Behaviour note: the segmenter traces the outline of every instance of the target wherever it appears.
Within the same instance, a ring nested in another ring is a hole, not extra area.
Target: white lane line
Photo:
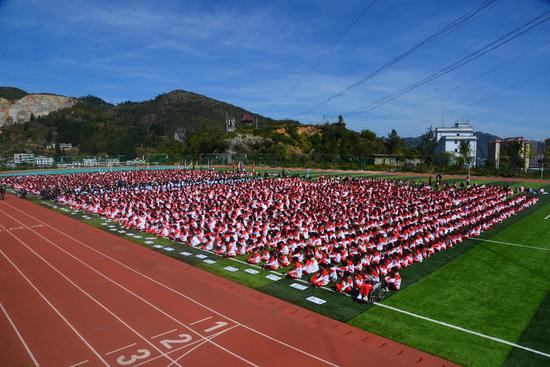
[[[168,334],[177,330],[177,328],[173,329],[162,333],[160,334],[158,334],[150,338],[150,339],[154,339],[164,335]]]
[[[49,262],[43,257],[31,248],[27,243],[16,236],[12,233],[9,234],[13,237],[24,246],[31,252],[49,266],[53,270],[57,273],[91,300],[117,320],[123,325],[148,344],[159,353],[164,356],[172,362],[174,362],[168,355],[154,344],[132,327],[123,320],[106,306],[82,288],[71,279]],[[0,210],[3,214],[20,223],[24,225],[24,224],[2,210]],[[46,241],[51,242],[46,238],[37,233],[41,237],[45,239]],[[36,233],[34,229],[29,229],[32,231]],[[1,224],[0,227],[4,227]]]
[[[548,248],[532,246],[517,244],[506,242],[499,241],[486,239],[478,238],[471,238],[469,239],[474,240],[486,242],[501,244],[510,246],[526,248],[544,251],[550,251],[550,247]]]
[[[301,353],[328,365],[337,367],[338,365],[287,343],[281,340],[266,334],[258,330],[237,321],[230,317],[223,314],[185,294],[160,282],[153,278],[123,263],[75,238],[70,235],[31,215],[6,202],[1,202],[0,204],[6,205],[48,227],[82,245],[83,246],[128,270],[174,293],[207,310],[257,334],[282,345],[288,348]],[[222,349],[226,350],[226,349],[213,342],[210,342]],[[232,352],[228,351],[230,354],[234,354]],[[139,298],[141,296],[135,295]],[[191,331],[195,332],[194,330],[190,329]]]
[[[105,353],[105,355],[109,355],[125,349],[135,345],[138,343],[133,343],[128,345],[127,345],[117,349],[109,352],[107,353]]]
[[[27,282],[41,297],[57,314],[71,329],[81,340],[98,358],[106,367],[110,365],[103,358],[90,344],[62,314],[40,291],[6,254],[0,249],[0,253],[16,270]]]
[[[35,357],[31,351],[29,347],[20,333],[18,329],[13,321],[7,312],[2,303],[0,303],[0,307],[2,310],[7,319],[16,333],[20,341],[31,358],[33,362],[34,365],[38,367],[39,365]]]
[[[547,220],[550,219],[550,214],[548,215],[543,219]]]
[[[210,316],[203,319],[199,320],[198,320],[194,322],[190,323],[190,325],[194,325],[201,322],[205,321],[212,318],[212,316]]]
[[[99,271],[82,260],[67,251],[39,233],[32,229],[30,230],[63,252],[110,282],[116,285],[167,317],[179,324],[203,339],[207,339],[207,337],[201,334],[150,302]],[[21,240],[12,234],[10,234],[37,256],[49,265],[53,269],[65,278],[69,282],[79,289],[117,319],[161,354],[174,363],[174,362],[166,353],[162,351],[143,336],[133,329],[121,319],[104,306],[62,273],[50,264]],[[231,355],[253,366],[257,366],[245,358],[218,344],[214,342],[211,342],[212,344]],[[11,218],[11,219],[24,225],[24,224],[1,209],[0,212]]]
[[[79,362],[68,367],[75,367],[85,364],[85,363],[89,362],[89,360],[86,360]]]
[[[385,308],[404,314],[420,319],[444,326],[453,329],[457,330],[480,337],[517,348],[521,349],[550,358],[550,354],[543,352],[530,348],[514,343],[498,338],[464,328],[451,324],[430,318],[407,311],[394,307],[385,304],[374,302],[375,305],[381,307]]]

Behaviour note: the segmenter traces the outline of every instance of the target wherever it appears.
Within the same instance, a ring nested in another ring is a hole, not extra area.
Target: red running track
[[[283,364],[309,366],[453,366],[450,362],[339,322],[201,270],[30,202],[8,196],[7,201],[0,201],[0,272],[2,281],[0,287],[0,342],[2,346],[0,366],[30,365],[71,367],[82,366],[277,366]]]

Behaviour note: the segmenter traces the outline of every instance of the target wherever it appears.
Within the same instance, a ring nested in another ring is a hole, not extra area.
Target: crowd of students
[[[373,288],[381,284],[396,291],[401,287],[400,270],[421,262],[435,254],[458,245],[467,238],[477,236],[509,217],[537,202],[537,197],[522,194],[514,195],[511,189],[498,186],[475,186],[464,189],[449,187],[437,189],[425,184],[412,185],[402,181],[365,178],[320,178],[316,180],[304,180],[300,178],[269,178],[251,181],[247,175],[222,174],[203,171],[159,172],[150,173],[130,173],[94,174],[84,181],[80,178],[74,181],[64,175],[48,176],[40,179],[56,187],[63,187],[57,201],[68,206],[116,220],[125,226],[184,243],[228,257],[243,256],[249,263],[259,265],[271,270],[285,270],[290,278],[307,278],[315,287],[332,286],[339,292],[349,294],[366,301]],[[115,185],[122,177],[129,184]],[[150,184],[153,177],[157,184]],[[179,182],[195,183],[184,185]],[[95,177],[101,178],[96,184]]]
[[[252,178],[252,174],[223,172],[210,170],[142,170],[64,174],[53,174],[18,176],[10,176],[0,177],[0,182],[16,191],[24,191],[48,199],[54,199],[61,195],[72,193],[79,194],[93,192],[102,192],[122,187],[129,188],[143,188],[147,189],[158,186],[171,187],[178,187],[200,183],[210,183],[239,182]]]

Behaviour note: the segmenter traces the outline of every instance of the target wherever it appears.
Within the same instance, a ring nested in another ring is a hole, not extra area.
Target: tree
[[[466,140],[461,140],[459,146],[459,155],[461,159],[465,166],[470,166],[471,160],[471,149],[470,142]]]
[[[503,144],[501,148],[501,152],[500,165],[502,170],[503,168],[503,173],[507,175],[514,175],[518,173],[523,168],[524,164],[523,153],[523,142],[519,140],[515,140],[513,141],[508,141]]]
[[[435,130],[431,127],[422,135],[420,144],[418,145],[417,149],[421,155],[425,158],[426,164],[430,166],[434,161],[434,154],[435,148],[437,144]]]
[[[395,129],[392,129],[385,141],[386,148],[388,153],[393,154],[400,154],[404,151],[405,147],[405,144],[402,138],[400,137]]]

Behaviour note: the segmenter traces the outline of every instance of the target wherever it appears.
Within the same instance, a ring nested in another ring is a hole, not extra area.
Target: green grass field
[[[303,291],[289,286],[296,282],[278,275],[281,279],[275,281],[265,277],[274,274],[242,263],[243,257],[232,259],[223,258],[165,239],[155,239],[152,244],[146,244],[147,235],[137,238],[116,232],[113,233],[167,255],[248,286],[366,330],[467,366],[550,366],[550,358],[506,344],[502,341],[513,343],[550,355],[550,216],[550,195],[544,195],[538,204],[482,234],[481,239],[494,241],[470,240],[403,271],[403,289],[390,295],[379,305],[362,304],[328,290],[312,288],[304,280],[301,284],[309,287]],[[104,220],[96,216],[83,220],[82,214],[56,208],[60,212],[72,216],[104,230],[108,230]],[[327,301],[321,306],[307,300],[310,295]],[[536,184],[511,184],[515,186],[545,187],[550,192],[550,185]],[[216,263],[209,264],[195,255],[203,255]],[[422,180],[417,177],[391,177],[402,180]],[[478,183],[510,184],[502,181],[479,181]],[[171,252],[153,245],[175,248]],[[257,270],[257,274],[246,273],[245,269]],[[188,256],[180,255],[181,251],[190,252]],[[228,272],[227,266],[238,270]],[[46,206],[52,204],[36,201]],[[319,175],[312,171],[312,178]],[[403,314],[402,310],[413,314]],[[496,341],[487,337],[501,339]],[[452,326],[465,329],[458,330]]]

